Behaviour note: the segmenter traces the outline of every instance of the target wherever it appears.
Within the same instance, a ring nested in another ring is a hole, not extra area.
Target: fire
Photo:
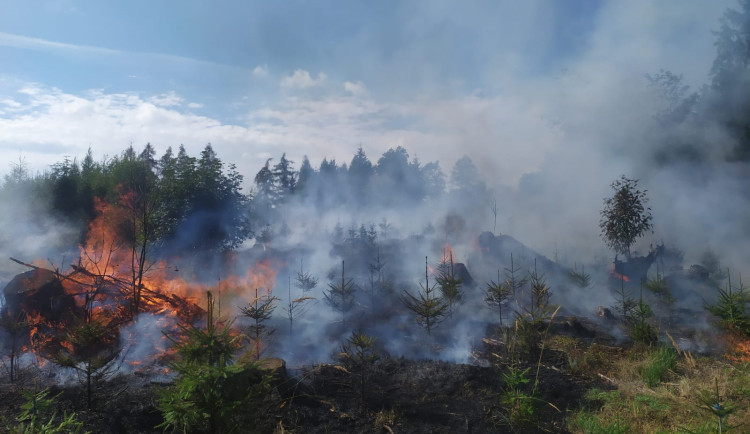
[[[125,193],[116,205],[103,200],[95,199],[96,218],[90,223],[86,239],[79,245],[80,257],[67,273],[46,271],[42,262],[30,266],[36,270],[20,285],[25,288],[39,288],[51,281],[59,281],[54,288],[58,297],[67,297],[64,313],[50,311],[57,315],[52,322],[44,312],[33,310],[32,306],[21,306],[29,325],[29,348],[42,357],[50,351],[60,348],[72,350],[72,345],[67,340],[67,332],[77,319],[88,321],[100,321],[122,334],[122,345],[128,349],[139,345],[138,358],[147,353],[159,358],[170,354],[169,345],[161,331],[172,334],[179,331],[178,322],[193,322],[206,312],[197,304],[203,302],[207,290],[224,298],[242,298],[245,302],[254,298],[256,288],[269,293],[275,285],[276,273],[279,265],[267,260],[259,262],[249,267],[239,267],[237,255],[230,255],[224,265],[227,270],[243,269],[244,274],[227,274],[209,285],[187,280],[174,266],[169,266],[166,261],[151,263],[145,260],[140,261],[142,252],[131,240],[136,227],[132,217],[133,196]],[[148,359],[125,360],[129,365],[136,366],[153,361]],[[137,326],[136,319],[149,326]],[[233,307],[240,303],[227,304]]]
[[[452,247],[449,243],[445,243],[443,247],[443,253],[442,262],[446,262],[445,263],[453,261],[454,257],[455,257],[454,252]]]
[[[617,273],[613,267],[610,271],[610,275],[614,278],[618,280],[622,280],[624,282],[630,282],[630,279],[625,275],[624,275]]]
[[[734,335],[729,337],[729,351],[726,355],[727,359],[733,362],[742,363],[750,363],[750,339]]]

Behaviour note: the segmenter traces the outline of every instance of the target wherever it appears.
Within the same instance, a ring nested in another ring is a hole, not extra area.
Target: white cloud
[[[313,78],[307,70],[298,69],[290,76],[284,77],[281,82],[281,86],[284,88],[292,88],[305,89],[321,85],[326,80],[327,76],[323,73],[318,73],[317,77]]]
[[[359,96],[365,94],[367,90],[364,84],[360,82],[352,82],[346,81],[343,86],[345,90],[355,96]]]
[[[196,109],[204,107],[202,103],[191,102],[187,104],[188,109],[189,108]]]
[[[252,76],[259,78],[263,78],[267,77],[269,73],[268,68],[269,67],[265,64],[263,65],[259,65],[254,68],[252,72]]]
[[[180,106],[186,101],[181,97],[171,90],[170,92],[163,93],[149,98],[149,102],[150,102],[157,106],[164,107],[173,107]]]

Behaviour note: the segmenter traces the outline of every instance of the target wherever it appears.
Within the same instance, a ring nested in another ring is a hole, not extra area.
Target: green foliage
[[[367,335],[361,332],[354,332],[341,347],[342,351],[339,358],[340,362],[351,376],[352,380],[350,387],[357,392],[362,403],[366,403],[366,393],[370,381],[373,375],[373,366],[380,357],[379,351],[376,346],[376,338]]]
[[[448,304],[448,313],[452,318],[453,306],[461,301],[463,296],[462,285],[463,283],[454,270],[453,254],[450,251],[448,255],[444,255],[438,267],[436,280],[443,299]]]
[[[629,179],[622,175],[620,179],[613,182],[610,187],[615,191],[613,197],[604,199],[604,207],[601,213],[601,219],[599,224],[605,244],[616,252],[623,254],[630,259],[630,248],[638,238],[648,231],[652,230],[652,218],[650,210],[645,205],[648,201],[646,194],[647,190],[642,191],[637,188],[638,180]]]
[[[549,301],[551,293],[544,274],[537,271],[536,260],[535,261],[533,271],[529,271],[528,278],[531,299],[529,307],[524,309],[531,322],[536,324],[549,318],[550,310],[549,305]]]
[[[536,395],[535,388],[530,394],[524,390],[530,381],[526,376],[531,368],[523,370],[511,366],[507,373],[503,373],[503,379],[505,383],[505,387],[501,395],[500,400],[507,412],[507,417],[511,426],[522,426],[531,422],[543,403]]]
[[[650,356],[647,363],[642,368],[640,371],[643,379],[647,386],[653,388],[660,384],[664,379],[668,372],[674,370],[676,366],[677,354],[674,348],[663,346],[656,349]]]
[[[736,330],[750,337],[750,294],[740,280],[739,286],[732,287],[731,275],[725,288],[717,287],[718,295],[717,301],[713,304],[708,304],[705,306],[708,311],[719,319],[719,323],[722,328],[729,330]]]
[[[631,426],[618,418],[610,423],[604,423],[600,422],[594,413],[587,411],[579,411],[576,415],[572,422],[570,427],[572,431],[579,431],[588,434],[625,434],[633,432]]]
[[[649,319],[653,316],[653,312],[648,304],[643,303],[642,298],[631,312],[631,314],[628,326],[628,332],[631,338],[634,342],[645,345],[651,345],[657,342],[658,338],[656,332]]]
[[[88,433],[88,431],[83,431],[83,423],[77,421],[76,413],[64,413],[62,418],[58,419],[57,412],[53,410],[54,402],[59,395],[49,397],[49,388],[38,392],[24,391],[23,395],[26,400],[21,406],[22,411],[16,419],[18,424],[14,426],[6,426],[7,432],[11,434],[55,434]]]
[[[279,299],[268,294],[258,296],[258,288],[255,289],[255,298],[246,306],[240,308],[242,314],[251,320],[251,324],[246,327],[246,332],[252,341],[255,351],[255,356],[259,361],[264,344],[264,340],[268,339],[276,330],[267,327],[266,322],[271,318],[272,314],[276,307],[275,302]]]
[[[427,333],[431,335],[431,330],[444,319],[449,307],[448,305],[439,295],[435,294],[437,285],[430,285],[428,272],[427,257],[425,257],[425,285],[420,284],[421,291],[418,293],[418,297],[414,296],[407,291],[403,291],[401,299],[405,306],[416,315],[418,324],[426,329]]]
[[[345,279],[345,262],[342,260],[342,265],[341,280],[338,282],[333,282],[329,283],[329,290],[324,292],[325,301],[335,310],[341,313],[342,317],[342,323],[346,325],[346,317],[354,305],[355,301],[355,293],[356,287],[352,279]]]
[[[502,307],[508,300],[512,293],[511,285],[507,282],[500,282],[500,272],[498,269],[498,282],[490,281],[487,285],[485,292],[485,302],[491,306],[497,307],[499,316],[499,323],[502,327]]]
[[[568,276],[571,282],[580,288],[588,288],[591,284],[591,278],[590,274],[586,273],[582,265],[581,271],[578,271],[577,266],[574,266],[574,270],[570,271]]]
[[[231,324],[219,324],[214,316],[214,299],[209,291],[205,329],[190,325],[180,326],[184,335],[181,339],[169,338],[174,341],[179,359],[169,365],[177,375],[173,386],[161,391],[158,406],[165,420],[159,427],[189,432],[223,433],[228,432],[239,432],[249,426],[261,427],[258,423],[251,424],[247,423],[252,417],[257,416],[260,401],[268,389],[269,378],[256,361],[235,361],[235,357],[241,348],[241,336],[232,334]]]
[[[706,390],[699,391],[698,396],[699,402],[702,409],[710,413],[716,420],[716,432],[720,433],[735,427],[727,425],[727,420],[730,415],[736,412],[737,407],[727,404],[723,402],[719,393],[718,378],[715,378],[715,391],[713,392]]]
[[[641,295],[638,301],[634,300],[626,289],[622,281],[620,289],[617,293],[617,305],[613,308],[622,315],[622,320],[631,339],[636,343],[648,346],[656,343],[658,339],[656,331],[651,323],[651,319],[654,315],[652,310],[649,305],[643,302],[642,291],[641,285]]]
[[[637,303],[632,297],[629,291],[625,287],[624,282],[622,279],[620,282],[620,288],[616,292],[616,299],[617,305],[612,306],[614,311],[619,313],[622,317],[623,321],[628,322],[631,314]]]
[[[314,297],[306,296],[302,296],[295,299],[292,298],[291,287],[291,276],[289,276],[288,289],[288,299],[285,311],[289,320],[289,333],[292,333],[294,320],[305,313],[307,306],[307,302],[314,299]],[[300,270],[297,274],[296,286],[304,292],[308,292],[318,285],[318,279],[311,274]]]
[[[118,343],[118,332],[116,328],[95,317],[89,317],[85,320],[79,320],[67,334],[67,339],[71,346],[62,346],[50,356],[50,360],[61,366],[72,368],[78,373],[80,380],[85,386],[88,407],[92,408],[93,398],[97,383],[104,380],[113,374],[117,367],[114,362],[120,351]]]
[[[656,276],[648,279],[645,284],[645,288],[652,293],[659,297],[663,302],[667,304],[673,304],[676,300],[672,295],[667,281],[662,274],[657,274]]]
[[[504,268],[506,280],[506,282],[511,291],[514,300],[529,281],[524,277],[518,276],[520,269],[515,267],[514,257],[511,252],[510,260],[511,264],[510,268]]]

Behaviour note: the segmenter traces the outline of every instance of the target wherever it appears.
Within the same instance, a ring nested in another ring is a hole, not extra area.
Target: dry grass
[[[750,425],[743,421],[750,421],[750,363],[734,363],[729,360],[703,357],[695,358],[690,353],[679,352],[673,369],[666,370],[659,384],[647,385],[644,373],[657,357],[655,349],[630,349],[612,359],[596,373],[612,379],[617,389],[612,391],[590,390],[586,397],[589,405],[568,417],[568,428],[574,432],[598,433],[639,432],[695,432],[702,433],[717,432],[718,420],[709,408],[716,395],[715,391],[718,386],[720,405],[736,409],[724,422],[735,427],[732,432],[750,432]]]

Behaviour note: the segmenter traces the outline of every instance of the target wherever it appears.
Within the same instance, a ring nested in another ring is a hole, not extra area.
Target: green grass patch
[[[649,388],[653,388],[659,385],[665,378],[668,372],[675,370],[677,358],[677,353],[673,348],[667,347],[660,347],[651,354],[648,361],[641,369],[641,373],[643,380]]]

